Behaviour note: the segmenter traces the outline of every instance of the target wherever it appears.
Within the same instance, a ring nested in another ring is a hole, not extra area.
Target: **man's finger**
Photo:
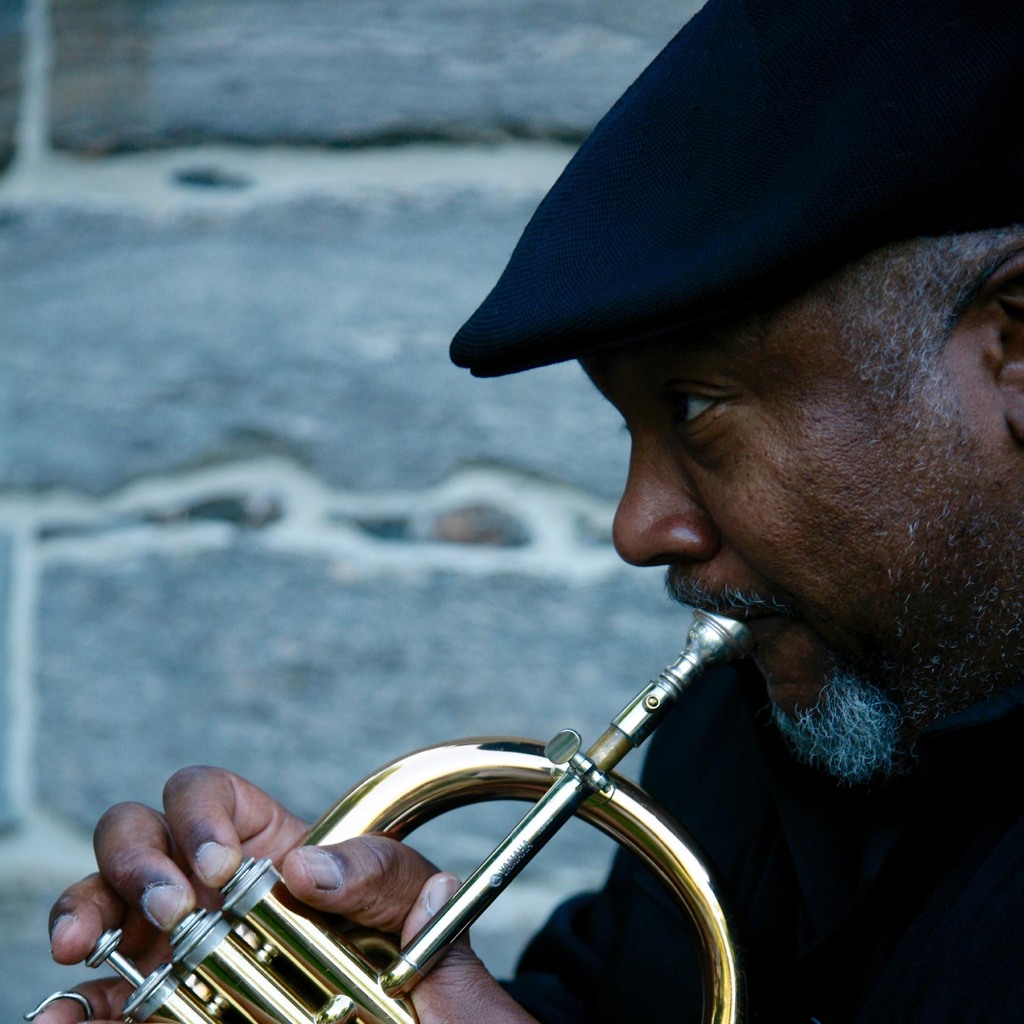
[[[166,816],[176,847],[200,880],[209,887],[216,888],[227,882],[238,867],[244,854],[268,858],[277,861],[303,838],[307,826],[303,821],[285,810],[265,792],[235,775],[222,769],[207,767],[193,767],[179,771],[167,781],[163,794]]]
[[[470,947],[468,935],[464,935],[447,950],[412,992],[412,999],[421,1020],[464,1021],[501,1021],[505,1024],[536,1024],[533,1018],[514,1002],[489,973]],[[421,930],[456,892],[460,885],[459,879],[451,873],[438,873],[427,879],[406,920],[401,936],[401,942],[404,946]]]
[[[196,903],[195,893],[188,878],[174,856],[173,845],[166,821],[155,811],[142,805],[129,803],[115,806],[103,815],[95,831],[94,846],[100,871],[109,888],[127,904],[140,907],[150,922],[162,931],[169,931]],[[74,911],[74,907],[64,904],[64,909]]]
[[[358,924],[384,931],[398,933],[427,880],[438,870],[423,857],[402,843],[379,836],[371,835],[348,840],[334,846],[304,846],[292,851],[282,862],[281,869],[285,884],[298,899],[318,909],[341,915]]]
[[[122,922],[125,906],[98,873],[87,877],[67,888],[60,896],[51,909],[48,924],[52,955],[55,961],[62,964],[72,964],[80,962],[90,953],[98,935],[108,929],[118,927]]]
[[[131,987],[125,982],[115,979],[100,979],[77,985],[73,991],[86,998],[92,1010],[96,1024],[103,1024],[122,1021],[122,1007],[131,992]],[[78,1024],[86,1019],[85,1008],[75,999],[60,999],[53,1002],[38,1016],[34,1018],[34,1024]]]
[[[453,945],[412,991],[411,998],[421,1021],[454,1022],[500,1022],[504,1024],[537,1024],[536,1020],[513,1000],[510,996],[488,972],[467,942],[460,940]]]

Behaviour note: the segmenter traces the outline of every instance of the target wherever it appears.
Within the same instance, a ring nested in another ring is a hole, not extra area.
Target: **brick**
[[[68,488],[100,495],[134,478],[203,463],[267,454],[285,454],[305,464],[331,485],[363,489],[416,488],[434,484],[463,465],[497,463],[568,481],[610,498],[616,494],[626,465],[627,442],[618,417],[572,364],[484,382],[450,366],[448,339],[490,286],[535,202],[478,191],[452,190],[422,197],[384,194],[372,202],[305,200],[252,210],[157,220],[129,214],[76,212],[62,207],[18,208],[0,217],[0,274],[5,310],[0,333],[0,375],[10,400],[4,414],[0,483],[10,488]]]
[[[125,799],[158,800],[163,781],[174,769],[190,763],[219,764],[240,771],[306,816],[316,816],[355,780],[387,760],[421,746],[460,736],[499,733],[547,737],[568,725],[593,738],[645,680],[671,659],[683,642],[687,615],[663,596],[659,574],[627,570],[588,588],[517,576],[470,577],[443,573],[362,575],[318,559],[289,558],[263,552],[240,532],[237,544],[223,552],[126,558],[108,564],[54,565],[44,575],[40,592],[38,673],[42,714],[37,770],[45,807],[87,826],[110,804]],[[458,845],[476,829],[447,829]]]
[[[200,5],[188,0],[52,0],[55,65],[52,89],[55,144],[96,153],[215,140],[334,144],[394,143],[410,139],[493,139],[512,135],[580,139],[698,6],[659,0],[638,5],[569,0],[539,4],[526,0],[484,4],[462,0],[419,0],[415,3],[318,0],[208,0]]]
[[[88,972],[81,968],[76,971],[56,964],[51,960],[47,931],[48,911],[60,890],[56,886],[50,893],[26,889],[23,885],[3,887],[0,891],[0,925],[4,926],[0,939],[0,957],[3,963],[3,983],[0,987],[0,1018],[10,1021],[19,1021],[46,996],[54,991],[71,987],[73,983],[84,979]]]

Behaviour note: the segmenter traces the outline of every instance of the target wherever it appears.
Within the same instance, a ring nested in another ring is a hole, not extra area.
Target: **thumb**
[[[418,933],[437,913],[458,890],[462,883],[456,875],[446,872],[442,872],[433,875],[424,883],[418,897],[409,911],[403,924],[400,943],[404,946],[414,938]]]
[[[470,948],[468,934],[464,934],[443,955],[426,976],[412,991],[412,999],[422,1024],[490,1021],[494,1024],[538,1024],[535,1020],[513,1001]],[[419,932],[458,890],[460,883],[457,877],[449,873],[432,875],[425,883],[403,926],[401,940],[403,947]]]

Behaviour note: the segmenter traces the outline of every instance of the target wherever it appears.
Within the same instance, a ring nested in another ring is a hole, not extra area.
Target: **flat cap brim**
[[[452,361],[483,377],[505,374],[659,336],[713,318],[728,317],[795,290],[878,245],[904,238],[986,228],[1024,221],[1024,4],[954,0],[712,0],[673,40],[595,128],[535,212],[495,288],[451,342]]]

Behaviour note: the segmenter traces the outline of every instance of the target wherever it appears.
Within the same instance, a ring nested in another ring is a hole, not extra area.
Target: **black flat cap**
[[[595,128],[536,211],[495,288],[453,340],[451,358],[481,376],[500,375],[663,334],[714,317],[727,316],[786,293],[888,241],[1024,222],[1024,2],[1008,0],[711,0],[673,40]]]

